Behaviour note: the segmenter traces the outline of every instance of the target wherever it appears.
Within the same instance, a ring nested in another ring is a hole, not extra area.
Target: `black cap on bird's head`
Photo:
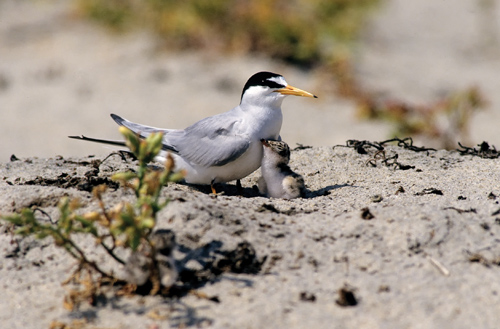
[[[317,98],[318,97],[306,91],[288,85],[286,81],[282,75],[270,72],[263,71],[255,74],[249,78],[244,87],[242,92],[241,99],[243,99],[245,92],[249,89],[253,87],[261,87],[272,90],[272,92],[277,92],[283,95],[291,95]]]
[[[286,84],[283,84],[284,79],[282,75],[270,72],[258,72],[249,78],[244,87],[242,93],[242,97],[245,92],[248,88],[255,86],[262,86],[277,89],[286,87]],[[283,82],[277,82],[282,80]]]

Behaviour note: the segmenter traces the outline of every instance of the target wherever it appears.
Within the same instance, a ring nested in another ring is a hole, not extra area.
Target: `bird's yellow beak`
[[[313,94],[308,92],[292,86],[288,85],[286,87],[281,89],[275,90],[275,92],[278,92],[284,95],[291,95],[316,98],[318,97]]]

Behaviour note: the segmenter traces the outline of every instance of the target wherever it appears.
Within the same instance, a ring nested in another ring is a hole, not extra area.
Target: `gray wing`
[[[131,130],[136,133],[141,137],[144,138],[148,136],[152,133],[156,133],[161,132],[165,135],[178,133],[183,131],[174,130],[170,129],[165,129],[148,126],[140,124],[134,123],[114,114],[109,114],[112,118],[118,125],[123,126]],[[167,140],[164,135],[162,150],[169,150],[178,153],[178,150],[167,142]]]
[[[177,133],[171,134],[168,137],[173,147],[178,150],[178,154],[190,162],[204,167],[215,166],[222,166],[240,157],[249,148],[251,141],[248,136],[235,133],[233,129],[240,121],[226,113],[221,114],[206,118],[185,129],[181,134]]]

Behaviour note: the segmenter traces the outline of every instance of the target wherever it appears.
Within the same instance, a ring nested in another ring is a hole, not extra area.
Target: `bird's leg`
[[[210,186],[211,188],[212,194],[217,195],[217,194],[216,190],[214,186],[215,182],[215,180],[214,178],[211,182]]]
[[[237,179],[236,184],[237,192],[240,193],[241,193],[243,189],[242,187],[241,180],[239,179]]]
[[[217,193],[214,185],[216,184],[215,181],[215,180],[214,178],[211,182],[210,186],[212,193],[213,196],[217,196],[225,194],[225,192],[224,191]]]

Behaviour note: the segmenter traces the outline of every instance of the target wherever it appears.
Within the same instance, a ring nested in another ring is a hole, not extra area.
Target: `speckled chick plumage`
[[[258,180],[259,192],[267,196],[275,198],[290,199],[303,197],[305,193],[305,186],[303,177],[291,170],[288,165],[290,158],[290,148],[284,141],[265,140],[261,140],[263,147],[263,156],[261,164],[261,169],[262,177]]]

